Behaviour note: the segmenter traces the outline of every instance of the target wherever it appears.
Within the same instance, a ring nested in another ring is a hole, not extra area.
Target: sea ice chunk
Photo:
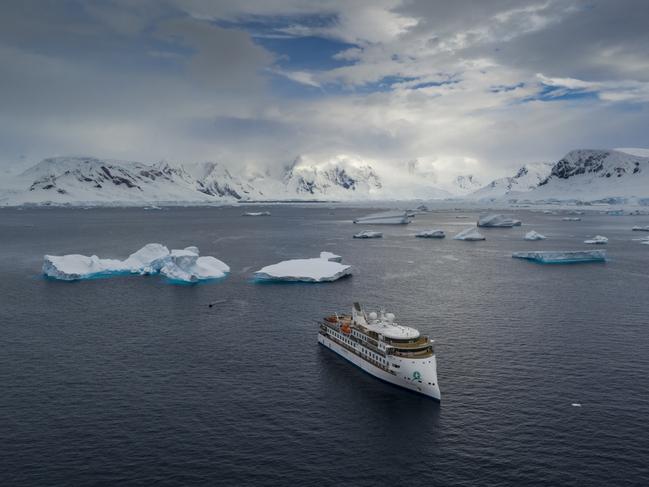
[[[636,226],[632,227],[632,230],[635,231],[645,231],[649,232],[649,225],[645,226]]]
[[[445,238],[445,232],[442,230],[425,230],[415,234],[415,237],[422,238]]]
[[[57,256],[45,255],[42,271],[46,276],[60,280],[71,281],[120,274],[162,274],[174,281],[195,282],[202,280],[224,277],[229,270],[228,265],[213,257],[199,257],[199,251],[197,247],[188,247],[182,250],[169,250],[161,244],[153,243],[146,245],[123,261],[115,259],[102,259],[94,255],[90,257],[76,254]]]
[[[391,224],[395,225],[411,223],[411,218],[406,211],[389,211],[387,212],[382,212],[369,215],[355,219],[352,223],[359,224]]]
[[[351,274],[351,266],[332,261],[325,258],[319,257],[320,258],[297,259],[288,260],[264,267],[254,273],[257,280],[267,281],[320,282],[331,282]]]
[[[462,231],[455,236],[453,240],[473,241],[477,241],[486,240],[484,236],[478,232],[477,228],[471,227]]]
[[[562,221],[581,221],[581,218],[579,217],[564,217],[563,216]]]
[[[342,261],[342,257],[333,253],[325,251],[324,251],[320,253],[320,258],[326,260],[333,262],[340,262]]]
[[[367,231],[362,231],[354,235],[353,234],[353,238],[361,239],[378,238],[382,238],[383,236],[384,235],[380,232],[374,231],[365,230]]]
[[[547,237],[533,230],[527,232],[524,237],[524,240],[530,241],[545,240]]]
[[[263,211],[261,212],[245,212],[244,211],[243,216],[269,216],[272,214],[268,211]]]
[[[480,215],[477,224],[478,227],[495,227],[510,228],[514,226],[521,226],[521,221],[505,216],[501,214],[490,214],[488,215]]]
[[[230,269],[225,263],[213,257],[209,256],[200,257],[196,247],[189,247],[183,250],[172,250],[164,265],[160,270],[160,274],[173,281],[181,282],[194,283],[202,280],[223,278]]]
[[[591,239],[588,239],[584,241],[584,243],[589,244],[607,244],[608,242],[608,238],[604,236],[598,235],[597,235]]]
[[[513,252],[512,257],[517,258],[531,260],[535,262],[549,264],[575,263],[598,262],[606,262],[606,250],[591,250],[589,251],[540,251],[518,252]]]

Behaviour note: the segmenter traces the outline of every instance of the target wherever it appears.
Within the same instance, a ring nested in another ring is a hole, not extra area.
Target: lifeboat
[[[340,329],[342,333],[346,334],[350,334],[351,332],[351,327],[348,325],[350,324],[343,324]]]

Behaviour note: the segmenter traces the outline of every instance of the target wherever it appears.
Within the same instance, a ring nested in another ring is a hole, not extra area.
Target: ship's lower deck
[[[437,383],[436,360],[434,355],[423,359],[394,357],[395,356],[377,354],[367,350],[355,342],[345,343],[325,331],[319,331],[318,340],[320,344],[335,352],[339,355],[373,376],[390,383],[427,396],[440,401],[440,391]]]

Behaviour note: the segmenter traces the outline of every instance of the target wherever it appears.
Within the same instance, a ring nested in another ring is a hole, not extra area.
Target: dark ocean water
[[[384,227],[385,239],[360,241],[350,238],[359,228],[348,221],[368,211],[321,206],[271,208],[272,217],[241,218],[242,208],[181,208],[152,211],[137,209],[0,209],[0,433],[0,485],[295,485],[299,486],[458,485],[649,485],[649,247],[633,241],[632,225],[649,224],[649,217],[583,216],[583,222],[562,222],[559,216],[518,211],[523,228],[484,230],[488,241],[476,243],[412,238],[416,230],[438,226],[451,234],[473,223],[475,212],[465,221],[451,211],[421,215],[409,227]],[[399,320],[435,337],[442,404],[379,382],[316,343],[317,319],[335,310],[348,310],[353,300],[395,312]],[[177,248],[192,245],[229,263],[233,272],[224,281],[194,286],[171,286],[158,277],[127,276],[73,283],[44,280],[39,275],[43,254],[81,253],[123,258],[150,241]],[[287,258],[317,256],[322,249],[336,252],[355,268],[353,277],[329,284],[255,284],[250,277],[255,269]],[[595,233],[610,237],[608,264],[544,266],[510,258],[512,250],[594,248],[581,242]],[[546,242],[524,242],[521,235],[532,228],[550,237]]]

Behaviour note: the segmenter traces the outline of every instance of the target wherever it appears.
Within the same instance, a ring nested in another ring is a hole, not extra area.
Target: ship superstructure
[[[372,375],[387,382],[436,399],[440,401],[440,389],[437,381],[436,360],[433,340],[411,327],[401,325],[395,322],[395,317],[392,313],[376,312],[365,313],[359,303],[354,303],[351,315],[334,315],[323,318],[318,335],[318,342]]]

